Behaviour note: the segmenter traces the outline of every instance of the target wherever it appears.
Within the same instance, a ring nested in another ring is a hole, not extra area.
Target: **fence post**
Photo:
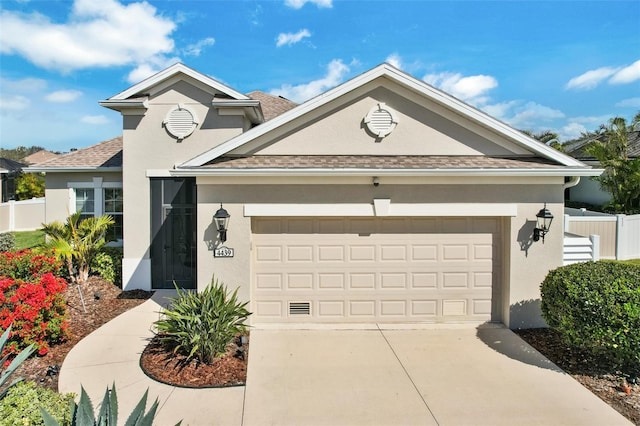
[[[592,259],[594,262],[600,260],[600,236],[595,234],[593,234],[588,237],[591,241],[592,245]]]
[[[624,225],[624,220],[626,215],[622,214],[616,214],[616,241],[615,254],[617,260],[624,260],[626,255],[625,251],[625,247],[627,247],[627,242],[623,231]]]
[[[10,200],[9,203],[9,232],[11,232],[15,231],[15,200]]]

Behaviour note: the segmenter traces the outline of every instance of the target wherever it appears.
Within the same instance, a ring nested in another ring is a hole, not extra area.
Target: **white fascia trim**
[[[384,63],[350,80],[343,84],[320,95],[267,122],[248,131],[194,158],[183,163],[182,167],[200,166],[216,158],[241,146],[246,143],[331,101],[379,77],[384,76],[389,78],[397,83],[417,92],[453,111],[457,112],[486,127],[504,135],[517,143],[538,154],[567,166],[578,167],[585,166],[581,162],[550,147],[537,141],[530,137],[491,117],[479,110],[403,72],[388,64]]]
[[[91,182],[67,182],[67,188],[123,188],[123,182],[106,182],[100,181],[97,185],[95,180]]]
[[[198,72],[181,63],[177,63],[151,76],[139,83],[109,98],[108,100],[119,100],[126,99],[139,93],[143,92],[167,79],[179,73],[182,73],[216,90],[227,94],[236,99],[250,99],[249,97],[223,84],[212,78]]]
[[[253,124],[260,124],[264,122],[264,116],[261,108],[260,101],[251,99],[242,99],[238,100],[232,99],[218,99],[214,98],[212,102],[213,107],[220,110],[229,109],[242,109],[249,118]]]
[[[244,217],[251,217],[341,217],[345,216],[356,217],[392,216],[397,217],[437,217],[442,216],[465,217],[489,217],[504,216],[513,217],[517,216],[517,204],[511,203],[446,203],[442,204],[430,203],[406,203],[390,204],[383,214],[374,208],[375,200],[373,204],[358,203],[354,204],[244,204]]]
[[[119,111],[123,109],[135,109],[148,110],[148,98],[145,97],[144,99],[137,99],[115,100],[110,99],[99,101],[99,105],[113,110]]]
[[[526,169],[433,169],[412,169],[400,170],[378,169],[349,169],[343,168],[315,169],[225,169],[181,168],[168,171],[173,176],[179,177],[200,176],[286,176],[290,177],[297,176],[564,176],[599,176],[603,170],[586,168],[582,169],[573,169],[569,168],[563,169],[542,169],[538,168]]]
[[[89,172],[122,172],[122,167],[70,167],[50,168],[46,168],[31,167],[22,170],[27,172],[46,173],[60,173]]]

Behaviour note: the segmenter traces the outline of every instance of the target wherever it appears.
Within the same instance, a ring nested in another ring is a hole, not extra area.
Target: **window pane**
[[[94,200],[94,189],[90,188],[78,188],[75,190],[76,196],[76,211],[81,211],[85,214],[93,215],[95,211]]]
[[[111,226],[109,232],[108,231],[108,236],[115,240],[119,240],[123,239],[123,217],[120,213],[120,215],[113,215],[113,217],[115,224]]]
[[[109,188],[104,190],[104,210],[105,214],[111,214],[122,213],[123,209],[123,205],[122,188]]]

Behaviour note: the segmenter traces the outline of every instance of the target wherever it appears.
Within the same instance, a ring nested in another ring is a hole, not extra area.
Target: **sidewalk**
[[[183,419],[183,425],[241,425],[245,387],[237,387],[218,389],[185,389],[162,384],[147,377],[139,366],[140,355],[153,335],[150,329],[152,323],[158,319],[159,311],[166,302],[165,298],[175,296],[175,291],[156,291],[153,297],[135,308],[117,317],[90,334],[70,351],[63,364],[59,379],[59,393],[71,392],[79,394],[82,384],[91,399],[95,409],[101,403],[105,390],[115,382],[119,405],[119,423],[123,424],[146,390],[149,389],[147,409],[157,397],[159,403],[159,407],[154,425],[173,425]]]

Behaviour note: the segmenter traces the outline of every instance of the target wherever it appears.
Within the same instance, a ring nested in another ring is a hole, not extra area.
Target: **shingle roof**
[[[122,168],[122,136],[118,137],[105,141],[99,143],[95,145],[62,155],[55,158],[36,165],[37,169],[50,169],[91,168]]]
[[[1,159],[0,157],[0,169],[3,169],[9,172],[14,171],[19,171],[23,169],[26,165],[20,162],[15,161],[7,158],[2,157]]]
[[[251,98],[260,101],[265,121],[267,121],[297,106],[297,104],[285,98],[268,94],[260,91],[254,91],[246,95]]]
[[[58,157],[59,155],[44,149],[43,149],[23,158],[21,162],[32,165],[44,162]]]
[[[203,168],[214,169],[262,169],[266,168],[285,169],[325,169],[329,168],[342,169],[356,168],[361,169],[455,169],[484,168],[488,169],[547,168],[564,168],[552,161],[537,157],[511,158],[476,156],[409,156],[405,155],[395,156],[358,156],[352,155],[340,156],[306,155],[280,156],[256,155],[251,157],[235,158],[225,157],[219,158],[201,167]]]

